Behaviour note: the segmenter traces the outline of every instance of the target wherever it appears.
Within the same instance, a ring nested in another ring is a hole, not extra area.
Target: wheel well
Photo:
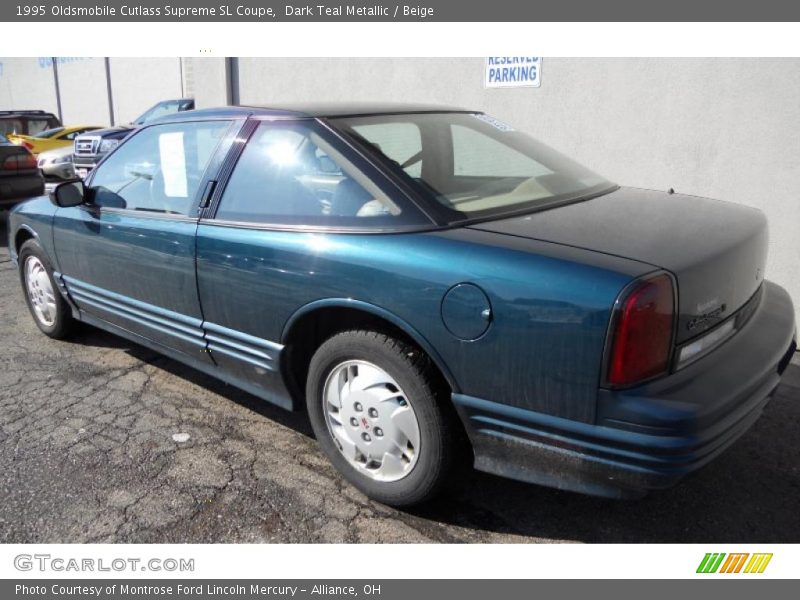
[[[33,233],[29,230],[23,227],[16,233],[15,238],[14,244],[15,250],[18,254],[21,247],[24,243],[30,239],[33,239],[34,237]]]
[[[285,380],[296,406],[300,407],[304,406],[305,386],[309,366],[312,356],[321,344],[331,337],[344,331],[362,329],[377,331],[401,340],[416,347],[430,358],[433,364],[435,373],[442,390],[454,391],[452,386],[434,359],[409,335],[402,329],[386,319],[366,311],[347,307],[323,307],[301,316],[292,326],[285,338],[284,357],[281,364]]]

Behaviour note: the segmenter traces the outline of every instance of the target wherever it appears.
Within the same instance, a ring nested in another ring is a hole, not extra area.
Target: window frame
[[[215,181],[221,166],[229,154],[233,143],[234,143],[245,122],[244,118],[219,117],[203,118],[153,123],[139,127],[126,136],[114,150],[106,154],[92,170],[85,181],[85,187],[91,190],[95,177],[105,162],[127,143],[147,130],[156,127],[180,125],[187,125],[212,122],[228,122],[228,127],[212,154],[208,164],[201,176],[200,183],[190,206],[188,215],[180,214],[153,212],[134,209],[103,206],[98,206],[91,202],[80,205],[82,209],[99,214],[104,213],[150,218],[197,222],[202,211],[199,206],[202,199],[210,182]]]
[[[424,231],[440,228],[439,224],[410,196],[366,153],[356,147],[335,128],[322,118],[307,116],[251,115],[230,150],[221,170],[208,206],[200,213],[200,224],[207,225],[260,230],[323,233],[381,234]],[[365,218],[363,225],[333,223],[329,224],[303,224],[279,222],[258,222],[221,219],[216,216],[220,203],[241,155],[258,129],[269,124],[313,122],[320,125],[341,154],[369,179],[405,213],[410,213],[414,222],[389,226],[385,224],[370,224],[370,219]]]

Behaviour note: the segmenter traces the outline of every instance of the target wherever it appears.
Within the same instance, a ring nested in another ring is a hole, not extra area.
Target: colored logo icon
[[[706,553],[696,571],[698,573],[721,573],[729,574],[736,573],[763,573],[774,555],[771,553],[732,553],[728,554],[724,553]]]

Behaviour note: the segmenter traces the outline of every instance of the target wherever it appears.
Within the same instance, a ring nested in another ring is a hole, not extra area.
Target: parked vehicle
[[[146,111],[131,123],[114,127],[94,131],[89,135],[79,135],[74,141],[74,166],[79,177],[85,178],[92,169],[132,131],[137,127],[141,126],[161,117],[180,112],[194,109],[194,100],[189,98],[166,100],[158,103]]]
[[[21,110],[15,111],[12,110],[8,111],[0,111],[0,134],[7,136],[13,134],[34,135],[42,131],[56,127],[61,126],[60,120],[54,114],[40,110]]]
[[[62,181],[76,178],[73,162],[73,148],[71,145],[40,153],[38,157],[38,166],[42,173],[46,181]]]
[[[433,107],[354,105],[281,110],[233,107],[176,114],[138,129],[83,182],[62,183],[53,194],[18,205],[10,215],[10,246],[33,317],[44,334],[61,339],[80,320],[147,346],[287,409],[306,408],[322,450],[349,481],[372,498],[397,506],[429,500],[464,463],[511,478],[600,496],[625,497],[668,486],[718,456],[758,419],[796,348],[794,308],[784,289],[763,279],[767,250],[767,221],[759,210],[702,198],[619,187],[498,120],[478,112]]]
[[[100,126],[79,125],[81,126],[63,127],[60,126],[43,131],[33,135],[10,134],[6,137],[13,143],[24,146],[36,156],[42,152],[62,147],[72,147],[77,136],[87,132],[101,129]]]
[[[0,209],[7,208],[23,199],[38,196],[44,193],[44,183],[42,177],[37,168],[36,160],[28,150],[24,148],[11,143],[5,136],[0,135]]]

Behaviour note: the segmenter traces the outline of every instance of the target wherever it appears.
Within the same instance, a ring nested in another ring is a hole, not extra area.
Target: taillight
[[[18,155],[18,170],[27,170],[34,169],[38,168],[37,159],[31,154],[24,155]]]
[[[28,153],[24,154],[16,154],[8,157],[0,164],[0,168],[7,171],[26,170],[34,169],[38,168],[37,162],[35,157]]]
[[[672,351],[675,310],[675,294],[672,277],[666,274],[660,274],[634,284],[620,301],[613,317],[609,340],[608,370],[606,380],[609,385],[616,387],[629,386],[664,373],[668,370]]]
[[[33,150],[33,145],[26,141],[24,141],[20,144],[28,150],[31,151]]]

